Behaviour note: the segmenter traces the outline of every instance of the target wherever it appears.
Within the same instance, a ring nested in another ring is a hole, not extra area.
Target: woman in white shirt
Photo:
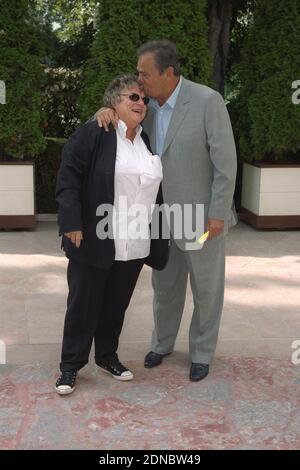
[[[152,210],[157,198],[162,177],[162,166],[158,156],[151,153],[148,139],[140,125],[145,116],[148,99],[135,76],[123,75],[110,82],[104,96],[104,104],[115,109],[120,118],[117,129],[111,127],[108,133],[98,127],[97,122],[89,122],[78,129],[70,138],[65,147],[57,181],[56,198],[59,204],[58,219],[63,248],[69,260],[68,271],[69,291],[64,329],[61,361],[60,365],[61,373],[55,385],[56,392],[63,395],[73,392],[78,371],[87,363],[93,339],[95,343],[95,362],[103,370],[119,380],[132,380],[133,373],[118,360],[117,350],[125,314],[140,272],[152,249],[149,231]],[[165,262],[161,261],[161,265],[152,267],[162,269]],[[112,209],[109,218],[105,209]],[[164,245],[162,259],[168,246]]]

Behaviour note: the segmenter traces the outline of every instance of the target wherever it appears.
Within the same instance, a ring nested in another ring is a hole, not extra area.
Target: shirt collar
[[[171,108],[173,110],[176,103],[177,98],[179,93],[182,82],[182,77],[181,75],[178,83],[176,87],[172,93],[169,97],[167,101],[162,105],[164,106],[159,106],[158,102],[156,99],[152,98],[150,98],[149,105],[155,108],[156,109],[161,109],[167,107]]]
[[[127,124],[126,126],[125,122],[120,119],[119,118],[118,125],[118,130],[120,134],[123,138],[126,138]],[[142,131],[142,127],[143,126],[139,125],[138,126],[136,129],[136,136],[140,135]]]

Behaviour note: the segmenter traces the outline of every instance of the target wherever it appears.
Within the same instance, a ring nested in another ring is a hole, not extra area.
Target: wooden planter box
[[[0,163],[0,228],[33,228],[36,224],[34,193],[34,166],[33,162],[1,162]]]
[[[243,167],[241,211],[240,218],[250,224],[257,228],[277,228],[281,229],[290,228],[300,228],[300,164],[249,164],[245,163]]]

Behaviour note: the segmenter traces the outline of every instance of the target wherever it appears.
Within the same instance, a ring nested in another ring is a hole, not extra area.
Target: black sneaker
[[[124,381],[128,381],[133,379],[133,373],[120,362],[118,358],[113,358],[106,361],[97,361],[97,365],[105,372],[109,373],[114,378],[118,380]]]
[[[55,385],[55,389],[58,394],[62,395],[66,395],[72,393],[75,389],[75,384],[77,376],[77,370],[75,369],[73,370],[67,371],[63,371],[57,381]]]

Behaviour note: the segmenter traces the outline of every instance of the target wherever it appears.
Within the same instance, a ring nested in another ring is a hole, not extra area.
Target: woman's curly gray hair
[[[109,83],[107,87],[103,96],[103,106],[112,108],[121,101],[121,95],[124,90],[132,88],[138,86],[141,91],[144,90],[142,86],[138,81],[138,77],[132,74],[123,74],[118,76]]]

